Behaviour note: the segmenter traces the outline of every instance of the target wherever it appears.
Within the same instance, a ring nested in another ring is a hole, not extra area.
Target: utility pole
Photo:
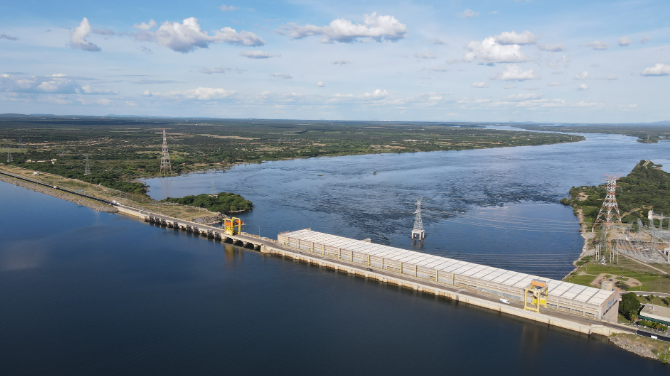
[[[163,129],[163,135],[162,152],[160,168],[160,172],[165,175],[170,174],[172,174],[171,166],[169,156],[166,135],[166,131],[167,130]]]

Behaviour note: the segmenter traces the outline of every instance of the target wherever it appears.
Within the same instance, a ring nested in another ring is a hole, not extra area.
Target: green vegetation
[[[203,194],[185,196],[181,198],[167,198],[161,201],[181,204],[196,207],[205,208],[211,211],[223,213],[227,213],[252,210],[254,204],[250,201],[237,194],[223,192],[215,195]]]
[[[628,319],[634,322],[639,312],[641,305],[635,293],[628,293],[622,295],[622,299],[619,306],[619,312],[623,315]]]
[[[663,122],[666,124],[661,123],[657,124],[591,124],[587,125],[581,124],[553,126],[555,125],[528,125],[526,124],[514,125],[520,128],[528,130],[534,130],[560,132],[583,133],[595,133],[618,134],[630,136],[638,138],[637,142],[648,143],[656,143],[660,140],[666,140],[670,139],[670,128],[668,122]]]
[[[658,322],[656,322],[645,320],[640,320],[635,323],[649,328],[658,330],[663,331],[667,331],[668,327],[665,325]]]
[[[601,273],[606,273],[615,276],[624,276],[627,280],[632,278],[640,282],[643,285],[630,288],[628,290],[641,291],[670,292],[670,275],[661,275],[656,271],[636,262],[624,258],[620,258],[619,263],[603,265],[595,262],[591,262],[584,264],[564,278],[565,281],[586,286],[594,286],[591,284]],[[654,266],[665,271],[670,271],[670,265],[655,264]]]
[[[637,164],[629,175],[620,179],[617,183],[617,199],[623,222],[634,224],[633,230],[635,230],[637,220],[640,219],[647,226],[649,222],[647,214],[652,207],[655,212],[670,213],[670,174],[660,170],[661,166],[648,161],[642,161]],[[566,205],[572,205],[576,213],[581,209],[586,223],[589,228],[596,218],[606,194],[605,184],[596,187],[592,186],[574,187],[570,189],[570,198],[560,201]],[[660,224],[656,219],[656,227]]]
[[[409,122],[358,122],[263,120],[183,119],[163,118],[42,116],[0,115],[0,145],[11,148],[14,166],[65,176],[127,192],[144,193],[146,188],[135,179],[160,175],[161,131],[166,128],[173,173],[178,174],[210,169],[225,169],[237,163],[254,163],[284,159],[380,153],[393,153],[475,149],[499,147],[549,144],[582,141],[584,137],[564,134],[493,130],[477,124]],[[89,154],[91,174],[84,176],[84,154]]]

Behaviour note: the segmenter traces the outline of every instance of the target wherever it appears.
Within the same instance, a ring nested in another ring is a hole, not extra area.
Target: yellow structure
[[[541,306],[546,308],[547,306],[548,289],[546,281],[541,280],[533,279],[528,287],[524,288],[524,309],[527,310],[537,312],[539,313]],[[528,302],[529,298],[531,298],[531,303]]]
[[[240,218],[233,217],[231,218],[224,219],[224,233],[228,235],[235,235],[240,234],[242,229],[242,225],[244,224]]]

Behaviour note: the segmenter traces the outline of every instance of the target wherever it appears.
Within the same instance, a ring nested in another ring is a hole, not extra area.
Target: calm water
[[[331,271],[196,238],[187,234],[153,227],[126,217],[98,212],[0,182],[0,276],[0,368],[2,374],[96,375],[111,374],[228,374],[232,375],[287,374],[454,374],[553,375],[578,374],[667,374],[669,367],[620,350],[606,341],[533,323]],[[518,254],[541,253],[560,255],[579,253],[581,245],[571,211],[555,203],[571,185],[598,183],[600,173],[628,172],[638,159],[649,158],[661,164],[670,144],[640,145],[625,137],[591,136],[588,141],[579,144],[478,151],[311,159],[247,166],[214,175],[216,190],[236,191],[253,200],[258,208],[245,216],[249,233],[260,225],[263,236],[305,227],[410,248],[407,235],[412,223],[413,200],[425,196],[425,223],[429,234],[422,251],[510,263]],[[212,176],[199,174],[163,181],[150,181],[154,197],[210,192]],[[561,268],[537,263],[531,266],[516,264],[509,268],[542,268],[553,273]]]

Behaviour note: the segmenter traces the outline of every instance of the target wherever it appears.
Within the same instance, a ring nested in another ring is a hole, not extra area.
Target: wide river
[[[147,225],[123,216],[96,212],[87,208],[0,182],[0,339],[0,374],[89,375],[150,374],[171,375],[219,374],[240,375],[368,375],[449,374],[466,375],[667,374],[669,367],[618,349],[604,338],[590,337],[359,278]],[[572,186],[602,183],[603,174],[628,173],[641,158],[670,164],[670,143],[642,144],[629,137],[612,135],[586,135],[587,141],[569,144],[463,151],[319,158],[239,166],[229,171],[149,180],[152,198],[224,191],[239,193],[254,202],[256,209],[243,215],[247,231],[273,237],[282,231],[306,228],[496,266],[556,278],[568,273],[583,244],[572,210],[557,203]],[[423,196],[423,220],[428,236],[424,243],[412,245],[409,236],[414,220],[415,202]]]

